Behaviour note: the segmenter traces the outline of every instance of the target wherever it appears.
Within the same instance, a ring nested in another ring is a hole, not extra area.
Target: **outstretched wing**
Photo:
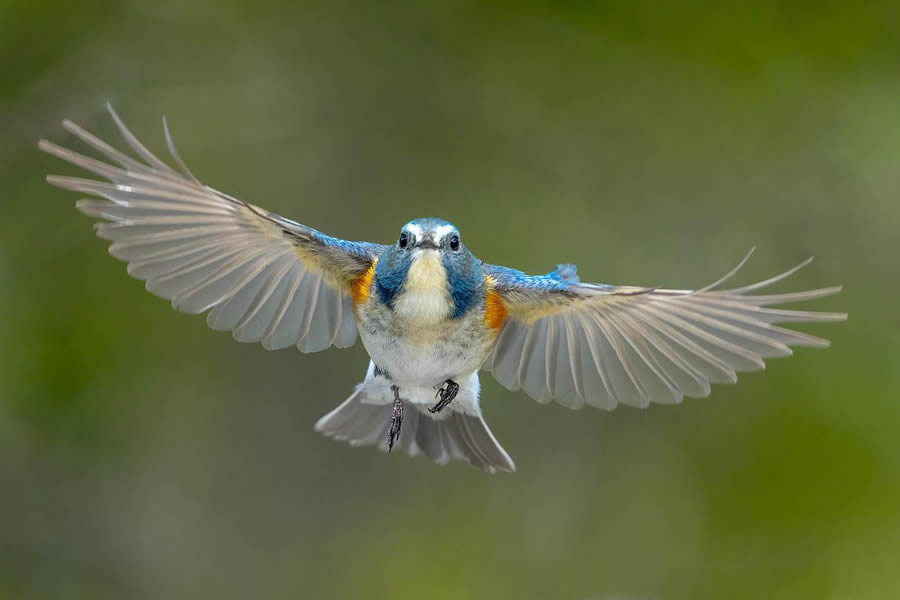
[[[146,281],[147,290],[172,301],[173,307],[189,313],[201,313],[211,308],[206,322],[215,330],[231,330],[237,341],[262,343],[269,350],[295,345],[303,352],[353,345],[357,335],[351,296],[353,283],[370,269],[382,246],[336,239],[203,185],[186,168],[174,148],[164,120],[164,128],[170,152],[181,172],[174,170],[151,153],[132,135],[109,105],[109,111],[138,160],[124,154],[66,119],[62,126],[115,164],[106,164],[42,139],[40,149],[109,181],[50,175],[47,179],[52,185],[101,198],[80,200],[76,205],[82,213],[105,220],[95,226],[99,236],[112,242],[109,251],[114,256],[128,262],[128,274]]]
[[[542,404],[553,399],[573,409],[586,404],[612,410],[619,403],[643,407],[652,403],[679,403],[684,396],[703,397],[710,393],[710,383],[736,382],[736,372],[764,369],[764,358],[792,355],[791,346],[827,347],[829,341],[775,325],[779,323],[843,321],[847,314],[773,309],[768,306],[810,300],[840,292],[840,287],[771,295],[747,295],[788,277],[812,259],[780,275],[752,285],[721,291],[714,290],[745,264],[749,254],[732,272],[710,286],[694,291],[586,284],[564,269],[542,276],[532,276],[504,267],[483,265],[492,290],[502,301],[508,315],[494,348],[484,365],[507,389],[523,389]]]

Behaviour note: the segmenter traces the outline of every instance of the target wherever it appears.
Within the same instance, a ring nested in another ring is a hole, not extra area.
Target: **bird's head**
[[[379,296],[384,303],[392,307],[397,299],[407,291],[411,301],[418,296],[445,297],[447,301],[445,307],[448,317],[460,317],[477,301],[478,293],[483,290],[483,277],[480,267],[480,262],[463,244],[459,230],[452,224],[444,220],[435,218],[420,218],[409,222],[401,230],[396,242],[385,250],[376,265],[375,278]],[[444,310],[436,307],[435,312]]]
[[[402,229],[396,245],[399,250],[411,250],[414,257],[422,256],[423,252],[431,250],[448,256],[457,255],[464,251],[459,231],[454,225],[444,220],[436,218],[420,218],[407,223]]]

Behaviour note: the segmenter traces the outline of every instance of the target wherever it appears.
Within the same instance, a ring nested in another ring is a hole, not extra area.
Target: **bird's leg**
[[[391,388],[394,394],[394,399],[389,430],[388,435],[387,444],[389,448],[389,453],[391,452],[395,441],[399,438],[402,424],[403,412],[403,406],[400,398],[398,386],[392,384]]]
[[[436,395],[440,397],[440,399],[434,406],[429,408],[429,412],[434,413],[440,412],[444,408],[451,403],[453,399],[457,396],[460,386],[452,380],[448,379],[438,391]]]

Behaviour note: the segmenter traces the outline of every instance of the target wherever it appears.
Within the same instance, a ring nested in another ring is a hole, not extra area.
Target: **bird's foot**
[[[451,403],[453,399],[457,396],[460,386],[452,380],[448,379],[435,395],[440,397],[440,400],[432,407],[427,410],[432,413],[438,413]]]
[[[403,412],[403,406],[400,398],[398,386],[392,384],[391,388],[394,394],[394,399],[388,436],[387,443],[390,453],[396,440],[399,438],[402,424]]]

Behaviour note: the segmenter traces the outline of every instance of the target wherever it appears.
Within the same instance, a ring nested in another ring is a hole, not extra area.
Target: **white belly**
[[[497,333],[487,328],[484,322],[483,305],[478,305],[459,318],[452,318],[453,304],[447,285],[446,273],[437,252],[417,250],[402,292],[393,300],[392,309],[372,298],[357,308],[356,314],[360,336],[381,377],[372,374],[363,385],[374,385],[373,396],[386,402],[394,401],[390,385],[399,386],[401,397],[412,403],[430,406],[437,402],[436,393],[448,379],[461,385],[458,397],[451,405],[461,408],[467,405],[477,408],[478,384],[477,372],[487,355]]]
[[[357,313],[360,336],[373,362],[365,382],[367,402],[388,403],[393,401],[392,385],[398,386],[401,398],[424,409],[437,403],[437,392],[449,378],[461,386],[459,392],[448,408],[470,414],[481,414],[478,405],[479,384],[477,372],[489,351],[496,334],[484,326],[482,311],[474,310],[459,319],[445,318],[433,323],[411,320],[376,302],[371,302]],[[374,372],[377,365],[380,377]]]
[[[369,354],[379,369],[386,372],[389,378],[399,385],[440,386],[448,379],[456,379],[477,371],[486,356],[486,351],[479,335],[474,338],[471,325],[464,319],[449,321],[439,326],[431,327],[426,331],[405,332],[390,328],[372,330],[360,327],[360,336]]]

